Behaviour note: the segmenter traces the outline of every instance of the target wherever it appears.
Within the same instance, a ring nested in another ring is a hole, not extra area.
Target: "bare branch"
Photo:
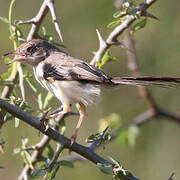
[[[63,42],[63,40],[60,29],[56,14],[54,3],[54,0],[44,0],[44,1],[37,15],[33,18],[29,20],[18,23],[21,24],[32,24],[32,26],[27,38],[27,40],[29,40],[33,39],[33,38],[37,33],[42,22],[48,11],[48,7],[49,8],[52,18],[52,22],[54,23],[55,27],[56,30],[62,42]]]

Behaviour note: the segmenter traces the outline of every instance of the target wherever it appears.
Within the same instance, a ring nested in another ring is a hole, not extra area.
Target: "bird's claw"
[[[71,142],[70,146],[72,146],[75,141],[76,143],[77,135],[76,136],[75,134],[71,136]]]

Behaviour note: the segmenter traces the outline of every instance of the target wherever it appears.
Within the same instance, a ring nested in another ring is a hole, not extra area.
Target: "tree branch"
[[[99,48],[96,53],[94,57],[89,64],[96,65],[97,62],[101,60],[104,54],[108,48],[109,48],[117,42],[117,38],[136,20],[136,17],[132,15],[127,15],[125,20],[111,32],[105,42],[106,43],[102,43],[101,44],[102,40],[98,40],[100,41],[100,45]],[[135,12],[139,12],[138,14],[142,15],[141,14],[141,13],[146,11],[146,9],[150,7],[156,0],[148,0],[143,3],[142,3],[135,8],[134,9]],[[98,37],[100,37],[99,34]]]
[[[109,161],[108,161],[100,156],[88,147],[81,145],[77,143],[76,142],[71,145],[71,140],[62,135],[57,131],[49,127],[50,128],[46,129],[46,126],[42,123],[38,117],[35,117],[25,112],[18,107],[9,103],[4,100],[0,98],[0,108],[4,109],[5,110],[14,116],[22,120],[26,123],[38,130],[50,138],[58,143],[66,149],[73,151],[87,159],[96,164],[98,163],[110,165],[114,165]],[[123,175],[125,180],[138,180],[137,178],[133,176],[129,176]]]

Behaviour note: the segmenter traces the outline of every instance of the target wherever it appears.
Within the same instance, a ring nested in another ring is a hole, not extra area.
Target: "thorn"
[[[61,33],[59,24],[57,20],[56,11],[54,5],[55,4],[51,1],[50,0],[47,4],[48,7],[50,11],[52,18],[52,22],[54,23],[55,27],[56,30],[62,42],[63,42],[62,34]]]
[[[104,44],[105,42],[100,33],[98,29],[96,29],[96,31],[100,44]]]
[[[159,18],[150,13],[146,11],[145,10],[142,14],[142,16],[144,16],[152,18],[156,20],[161,20]]]

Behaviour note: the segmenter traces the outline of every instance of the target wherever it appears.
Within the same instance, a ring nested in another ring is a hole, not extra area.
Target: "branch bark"
[[[57,131],[49,127],[50,128],[46,129],[46,126],[42,123],[38,117],[35,117],[30,114],[25,112],[18,107],[9,103],[4,100],[0,98],[0,108],[3,109],[11,114],[15,117],[19,118],[20,119],[31,126],[38,130],[51,139],[55,141],[60,144],[60,145],[66,149],[68,149],[71,151],[73,151],[87,159],[96,164],[99,163],[110,165],[114,166],[113,165],[110,161],[109,161],[100,156],[96,153],[90,148],[79,144],[77,143],[76,142],[71,145],[71,140],[62,135]],[[133,176],[127,176],[125,174],[123,178],[126,180],[137,180],[139,179]],[[22,175],[26,175],[28,174],[24,174]]]

